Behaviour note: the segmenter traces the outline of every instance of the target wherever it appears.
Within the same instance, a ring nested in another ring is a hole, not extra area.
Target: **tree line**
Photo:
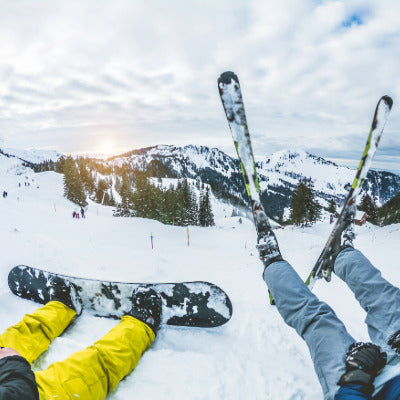
[[[290,218],[288,222],[298,225],[305,223],[312,223],[317,221],[321,217],[322,206],[317,202],[311,178],[302,178],[299,182],[293,192],[290,208]],[[368,222],[377,225],[382,226],[400,222],[400,193],[395,196],[379,208],[376,199],[368,193],[364,193],[358,206],[358,210],[363,211],[368,215]],[[337,214],[337,206],[335,201],[331,198],[329,205],[325,210],[332,214]]]
[[[142,171],[130,168],[119,167],[118,170],[105,168],[94,160],[81,157],[75,159],[69,156],[60,158],[57,162],[49,161],[36,165],[36,172],[51,170],[64,174],[64,196],[76,204],[83,207],[87,205],[87,197],[98,203],[116,207],[112,214],[117,217],[140,217],[154,219],[166,224],[173,224],[183,226],[191,225],[210,226],[214,225],[214,217],[211,204],[210,189],[198,180],[193,186],[187,179],[179,180],[176,187],[172,185],[167,189],[162,187],[160,177],[157,182],[152,183],[148,171]],[[121,199],[120,203],[115,200],[113,193],[113,189],[117,191]],[[92,173],[93,168],[96,172]]]
[[[191,225],[210,226],[214,225],[214,218],[211,205],[210,190],[202,184],[196,184],[200,195],[198,199],[194,189],[194,185],[191,185],[187,179],[179,180],[176,186],[172,185],[167,189],[162,188],[161,184],[157,185],[152,184],[146,176],[139,177],[135,182],[135,191],[131,190],[128,178],[124,175],[120,193],[122,199],[114,212],[114,216],[127,217],[134,216],[154,219],[166,224],[173,224],[183,226]]]
[[[154,159],[145,171],[140,170],[127,163],[117,166],[106,165],[102,162],[91,158],[81,157],[74,159],[70,157],[63,157],[56,161],[47,161],[40,164],[28,165],[38,172],[52,170],[64,174],[64,193],[66,197],[81,206],[86,205],[86,198],[87,194],[93,201],[106,205],[115,206],[114,216],[135,216],[155,219],[167,224],[208,226],[213,224],[213,218],[210,200],[210,190],[199,186],[200,182],[196,182],[197,191],[201,196],[196,196],[192,187],[187,180],[180,181],[176,187],[162,188],[160,184],[150,184],[149,177],[163,175],[178,178],[160,162]],[[284,221],[282,216],[279,221],[300,225],[304,223],[313,223],[320,219],[323,208],[317,201],[312,178],[301,178],[295,188],[291,196],[289,221]],[[400,222],[400,194],[394,197],[381,207],[376,206],[376,199],[367,193],[362,197],[358,209],[367,213],[369,222],[379,225],[385,225]],[[225,198],[227,190],[221,182],[211,179],[206,188],[212,187],[213,193],[218,192],[218,197]],[[326,210],[335,215],[337,206],[332,198]],[[242,206],[242,203],[230,194],[229,201],[236,206]],[[112,187],[116,189],[121,198],[120,203],[114,199]]]

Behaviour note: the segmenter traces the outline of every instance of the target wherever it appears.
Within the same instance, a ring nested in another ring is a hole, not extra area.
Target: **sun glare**
[[[98,152],[101,153],[107,154],[112,154],[115,150],[115,144],[112,140],[106,139],[108,140],[103,140],[99,142],[98,147]]]

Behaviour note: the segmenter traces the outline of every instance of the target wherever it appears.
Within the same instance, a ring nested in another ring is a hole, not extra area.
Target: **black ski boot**
[[[132,303],[133,305],[131,311],[127,314],[143,322],[150,327],[156,335],[160,325],[161,319],[162,305],[162,301],[160,295],[153,289],[149,287],[145,286],[140,286],[134,290],[132,294]]]
[[[273,232],[267,216],[263,208],[260,204],[255,202],[253,206],[253,215],[258,234],[257,243],[257,249],[259,253],[259,257],[262,262],[266,268],[271,264],[278,261],[283,261],[275,234]]]
[[[48,293],[49,297],[48,301],[58,301],[77,312],[77,316],[81,315],[83,307],[82,306],[82,301],[78,293],[77,287],[72,283],[64,280],[60,278],[55,277],[48,282],[50,286]]]
[[[354,227],[355,205],[349,207],[346,217],[343,219],[343,223],[338,226],[332,239],[331,244],[328,249],[324,257],[324,263],[321,269],[320,273],[320,277],[323,277],[328,283],[331,279],[331,274],[334,269],[334,265],[337,257],[342,250],[347,247],[353,247],[353,241],[355,238]]]

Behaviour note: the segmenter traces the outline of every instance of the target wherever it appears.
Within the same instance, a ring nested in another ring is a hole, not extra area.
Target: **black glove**
[[[358,342],[352,344],[347,352],[345,361],[346,365],[346,372],[341,377],[337,385],[343,386],[351,384],[362,385],[362,392],[368,394],[372,394],[374,390],[373,382],[376,377],[386,365],[387,355],[385,352],[381,352],[381,348],[375,344],[369,343]]]
[[[394,349],[396,353],[400,354],[400,330],[399,330],[391,336],[388,342],[389,345]]]

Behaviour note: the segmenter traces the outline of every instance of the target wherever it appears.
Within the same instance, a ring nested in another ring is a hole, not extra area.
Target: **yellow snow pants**
[[[121,317],[120,323],[93,345],[72,355],[63,361],[51,364],[46,370],[34,373],[38,385],[40,400],[103,400],[117,385],[120,381],[134,369],[144,351],[148,349],[154,340],[155,336],[152,330],[144,323],[130,316]],[[48,349],[49,345],[70,323],[77,313],[58,301],[52,301],[31,314],[25,315],[19,323],[7,329],[0,337],[0,346],[13,348],[31,363],[42,353]]]

